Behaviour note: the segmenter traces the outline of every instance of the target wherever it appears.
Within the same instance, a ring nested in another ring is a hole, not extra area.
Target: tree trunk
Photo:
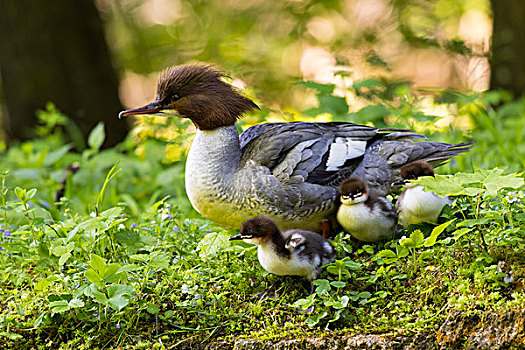
[[[525,93],[525,65],[524,61],[525,55],[525,5],[523,0],[492,0],[493,20],[492,52],[491,65],[491,89],[502,88],[513,92],[517,98]]]
[[[56,0],[50,1],[14,0],[0,0],[0,70],[5,103],[7,108],[7,133],[10,138],[23,139],[30,137],[37,121],[35,113],[36,109],[43,109],[48,101],[55,103],[57,107],[76,123],[85,138],[98,122],[103,121],[106,127],[106,141],[104,146],[111,146],[123,139],[126,133],[126,125],[116,119],[121,107],[118,96],[118,80],[116,72],[111,63],[109,51],[105,39],[101,20],[92,0]]]

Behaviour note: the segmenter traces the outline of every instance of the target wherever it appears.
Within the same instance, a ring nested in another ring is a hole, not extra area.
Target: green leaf
[[[26,196],[27,197],[25,197],[27,201],[33,198],[35,195],[37,191],[37,190],[38,189],[34,188],[27,191]]]
[[[318,294],[327,294],[331,289],[331,287],[329,281],[324,279],[316,279],[318,280],[314,280],[313,283],[316,287],[317,285],[315,292]]]
[[[349,296],[345,295],[344,295],[334,302],[332,306],[336,309],[339,309],[346,308],[348,304],[350,299]]]
[[[344,263],[344,266],[349,269],[355,271],[360,269],[362,265],[363,264],[357,263],[351,260],[347,257],[343,259]]]
[[[138,248],[143,246],[144,245],[141,241],[140,239],[140,235],[137,231],[133,230],[119,230],[114,235],[115,239],[118,243],[126,245],[126,246]]]
[[[82,300],[77,298],[74,298],[70,300],[68,304],[70,306],[68,307],[75,308],[82,307],[86,304]]]
[[[148,305],[146,310],[151,314],[157,314],[159,312],[159,308],[158,306],[154,304],[149,304],[151,305]]]
[[[209,257],[214,256],[218,253],[229,247],[230,247],[229,236],[226,232],[223,231],[219,232],[213,232],[206,234],[202,240],[198,243],[197,250],[199,251],[199,255],[203,257]]]
[[[346,286],[346,282],[342,281],[333,281],[329,283],[334,287],[339,288],[344,288]]]
[[[101,292],[95,290],[91,292],[91,294],[96,302],[101,304],[106,305],[108,304],[108,300],[105,294]]]
[[[154,269],[159,269],[163,268],[165,269],[169,268],[169,264],[171,260],[172,256],[171,253],[164,253],[156,251],[151,254],[151,255],[150,259],[148,263],[148,266]]]
[[[117,311],[119,311],[123,308],[129,304],[129,299],[123,296],[115,296],[108,299],[108,305],[113,309]]]
[[[311,316],[306,319],[306,322],[308,326],[312,328],[313,327],[317,325],[321,319],[322,319],[328,315],[326,311],[325,310],[322,314],[314,315]]]
[[[104,287],[104,283],[102,283],[102,278],[94,269],[90,268],[84,274],[85,277],[91,282],[101,287]]]
[[[0,331],[0,336],[3,337],[13,340],[15,340],[23,338],[23,336],[19,334],[2,331],[1,333]]]
[[[99,217],[105,218],[111,220],[113,220],[118,217],[123,212],[124,208],[120,207],[113,207],[107,210],[106,210],[99,214]]]
[[[21,187],[16,187],[15,190],[15,194],[18,199],[22,202],[24,202],[26,197],[27,190],[25,189],[19,188]]]
[[[135,264],[128,264],[123,266],[115,273],[119,274],[125,272],[129,272],[136,271],[140,269],[141,269],[141,267]]]
[[[45,166],[50,166],[54,164],[64,156],[73,146],[68,144],[68,145],[63,146],[56,150],[48,153],[43,164]]]
[[[421,246],[423,242],[424,238],[424,236],[420,229],[414,230],[411,234],[409,238],[405,238],[400,240],[400,244],[405,247],[410,248],[416,248]]]
[[[119,276],[118,277],[117,272],[121,267],[121,265],[117,263],[113,263],[108,265],[107,265],[102,275],[100,276],[102,277],[104,281],[112,283],[117,282],[118,282]]]
[[[98,151],[102,145],[104,141],[105,137],[104,123],[100,121],[93,129],[90,134],[88,138],[88,144],[91,149],[96,150]]]
[[[471,227],[463,227],[457,230],[453,233],[453,237],[456,241],[464,235],[469,232],[472,231],[473,228]]]
[[[390,264],[398,260],[398,257],[395,252],[391,251],[392,250],[384,249],[386,250],[381,250],[381,251],[377,253],[377,256],[385,261],[385,263]]]
[[[90,265],[98,274],[103,275],[104,272],[106,267],[106,264],[103,258],[93,253],[91,255]]]
[[[431,235],[425,240],[424,245],[424,246],[428,247],[432,247],[436,242],[438,236],[452,223],[455,219],[452,220],[444,223],[440,225],[435,227],[432,231]]]
[[[49,306],[52,312],[55,313],[59,313],[67,311],[71,308],[70,307],[67,301],[63,300],[58,300],[60,301],[55,301],[50,303]]]
[[[66,253],[60,256],[59,261],[59,266],[60,266],[64,265],[71,256],[72,256],[71,253],[67,252]]]
[[[135,291],[135,289],[133,286],[122,284],[113,284],[115,285],[111,285],[107,288],[108,290],[108,296],[111,298],[117,296],[128,295],[128,296],[132,295]]]

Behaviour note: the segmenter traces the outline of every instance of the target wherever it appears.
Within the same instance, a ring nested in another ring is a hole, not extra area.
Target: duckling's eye
[[[357,191],[359,192],[354,193],[354,197],[358,197],[362,195],[362,192],[361,191]]]
[[[347,200],[351,198],[350,197],[349,195],[341,195],[341,197],[343,200]]]

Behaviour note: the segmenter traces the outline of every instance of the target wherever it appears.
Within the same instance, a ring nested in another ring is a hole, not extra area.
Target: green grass
[[[383,96],[375,102],[396,117],[397,126],[410,126],[444,142],[478,141],[475,149],[440,170],[457,174],[453,178],[441,177],[424,185],[437,192],[452,195],[456,204],[442,215],[443,226],[423,225],[404,230],[401,237],[377,244],[362,244],[341,232],[333,242],[339,254],[336,262],[326,267],[316,283],[316,292],[309,297],[306,279],[269,275],[258,265],[255,248],[226,240],[230,233],[199,217],[184,196],[183,161],[168,163],[167,158],[184,158],[185,125],[145,123],[136,127],[127,141],[110,150],[99,150],[105,135],[101,127],[95,128],[84,151],[74,153],[57,127],[44,123],[40,137],[3,151],[0,157],[0,225],[1,233],[0,248],[0,347],[5,348],[98,348],[117,347],[140,349],[193,346],[198,348],[216,340],[301,338],[309,335],[334,337],[340,334],[365,334],[434,332],[452,309],[468,313],[525,308],[523,281],[525,270],[525,204],[522,175],[510,172],[522,170],[523,101],[507,101],[504,94],[473,96],[442,96],[441,105],[455,103],[459,114],[478,127],[472,132],[458,129],[432,130],[426,122],[436,119],[419,111],[416,101],[403,90],[393,97]],[[159,136],[159,130],[175,130],[169,145],[177,145],[180,155],[165,155],[166,140]],[[77,162],[80,170],[68,174],[60,202],[52,203],[68,165]],[[341,100],[320,99],[338,106],[319,105],[321,110],[331,110],[338,121]],[[345,117],[362,123],[360,111]],[[389,125],[379,113],[376,125]],[[472,171],[497,166],[507,170]],[[56,111],[48,109],[47,121]]]

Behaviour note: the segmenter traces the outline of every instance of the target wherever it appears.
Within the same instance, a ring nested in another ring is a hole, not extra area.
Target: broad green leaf
[[[343,259],[345,267],[351,270],[357,270],[361,268],[362,264],[358,263],[357,263],[353,261],[348,258],[345,258]]]
[[[132,295],[135,291],[135,289],[133,286],[122,284],[113,284],[115,285],[111,285],[107,288],[108,292],[108,296],[111,298],[117,296],[128,295],[128,296]]]
[[[46,156],[43,165],[46,166],[50,166],[52,165],[62,158],[73,146],[69,144],[68,144],[54,151],[49,152]]]
[[[93,129],[89,135],[88,140],[88,144],[91,149],[96,150],[98,151],[102,145],[104,141],[105,137],[104,123],[100,121]]]
[[[98,218],[92,218],[85,221],[79,224],[72,230],[68,233],[68,239],[69,241],[73,239],[76,235],[78,232],[82,232],[87,230],[96,229],[105,229],[106,225],[102,222],[100,218],[96,217]]]
[[[113,309],[117,311],[119,311],[123,308],[128,305],[129,301],[129,299],[123,296],[119,295],[118,295],[108,299],[108,305]]]
[[[125,272],[130,272],[135,271],[141,269],[141,267],[135,264],[128,264],[123,266],[115,273],[119,274]]]
[[[425,240],[424,245],[424,246],[428,247],[432,247],[436,242],[438,236],[456,219],[449,221],[442,224],[438,226],[433,229],[431,235]]]
[[[101,304],[106,305],[108,304],[108,300],[105,294],[101,292],[94,290],[96,291],[92,291],[91,294],[96,302],[100,303]]]
[[[344,288],[346,286],[346,282],[342,281],[333,281],[329,283],[334,287],[339,288]]]
[[[390,250],[386,249],[379,252],[378,252],[376,256],[384,260],[386,262],[384,263],[390,264],[399,259],[395,252],[394,252]]]
[[[171,253],[164,253],[156,251],[152,253],[150,259],[148,263],[148,266],[154,269],[169,268],[169,264],[171,260],[172,256]]]
[[[120,207],[113,207],[107,210],[106,210],[99,214],[99,218],[100,217],[112,220],[116,218],[123,212],[124,208]]]
[[[198,243],[197,249],[199,252],[200,256],[204,257],[208,257],[215,256],[219,252],[229,247],[230,247],[229,236],[226,232],[223,231],[219,232],[213,232],[206,234],[202,240]]]
[[[67,311],[71,308],[70,307],[67,301],[63,300],[59,300],[61,301],[55,301],[50,303],[49,306],[52,312],[57,313],[59,313]]]
[[[137,231],[133,230],[121,230],[117,232],[116,232],[114,236],[116,241],[121,244],[123,244],[130,247],[138,247],[136,248],[143,246],[143,244],[140,239],[140,235]]]
[[[328,293],[331,289],[331,287],[329,281],[324,279],[316,279],[318,280],[314,280],[313,283],[316,287],[317,285],[315,292],[318,294],[324,294]]]
[[[151,304],[147,306],[147,311],[151,314],[157,314],[159,312],[159,308],[158,306],[154,304]]]
[[[103,258],[93,253],[91,255],[90,265],[97,273],[101,275],[104,273],[106,266],[106,264]]]
[[[121,265],[117,263],[113,263],[107,265],[101,277],[107,282],[113,283],[118,282],[119,276],[118,277],[117,272],[121,267]]]
[[[464,235],[469,232],[472,231],[473,228],[471,227],[463,227],[457,230],[453,233],[453,236],[456,241]]]
[[[71,253],[67,252],[66,253],[60,256],[59,261],[59,266],[60,266],[64,265],[71,256]]]
[[[87,279],[91,282],[101,287],[105,286],[104,285],[104,283],[102,283],[102,278],[94,269],[90,268],[84,274]]]

